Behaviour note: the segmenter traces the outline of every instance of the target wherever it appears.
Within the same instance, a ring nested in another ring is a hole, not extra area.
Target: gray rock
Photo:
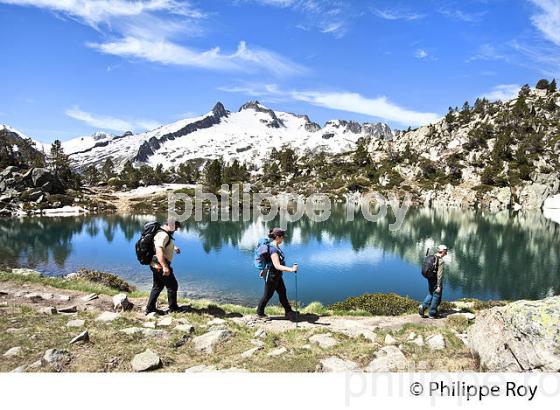
[[[231,331],[227,329],[221,329],[219,330],[213,330],[206,333],[193,339],[194,347],[195,351],[206,353],[208,354],[213,352],[216,345],[224,341],[229,339],[232,335]]]
[[[241,354],[241,358],[246,359],[251,357],[256,353],[259,351],[263,350],[264,347],[262,346],[257,346],[255,347],[250,349],[246,351]]]
[[[165,335],[165,332],[162,330],[151,329],[145,328],[135,327],[132,327],[121,330],[121,332],[130,335],[138,335],[156,337],[160,337]]]
[[[19,346],[15,347],[13,347],[7,350],[2,356],[8,358],[17,356],[21,354],[22,350],[23,349]]]
[[[143,325],[144,329],[145,328],[155,329],[156,327],[156,322],[144,322]]]
[[[107,311],[105,312],[104,312],[96,318],[96,321],[109,322],[111,322],[119,318],[121,314]]]
[[[79,341],[88,342],[89,340],[89,334],[87,330],[85,330],[76,336],[71,340],[70,340],[69,344],[73,344],[79,342]]]
[[[156,353],[149,349],[148,349],[142,353],[135,355],[131,363],[133,370],[137,372],[140,372],[152,370],[159,368],[162,365],[160,357]]]
[[[445,349],[445,345],[446,346],[444,337],[440,334],[436,334],[436,335],[429,336],[426,340],[426,342],[428,346],[431,350],[441,350]]]
[[[25,373],[28,368],[28,366],[26,365],[22,365],[12,370],[11,373]]]
[[[279,347],[269,352],[267,355],[271,357],[275,357],[280,356],[286,353],[287,351],[288,350],[284,347]]]
[[[77,311],[77,306],[73,305],[72,306],[68,306],[60,308],[57,309],[59,313],[76,313]]]
[[[93,293],[92,294],[86,295],[80,298],[80,300],[85,301],[83,302],[88,302],[96,299],[100,296],[97,295],[99,294]]]
[[[192,324],[188,324],[184,323],[186,324],[180,324],[176,326],[175,326],[174,330],[187,333],[189,334],[193,332],[194,331],[194,327]]]
[[[132,309],[134,305],[133,304],[133,303],[129,301],[127,295],[124,293],[120,293],[112,297],[113,303],[113,307],[115,311],[127,311]]]
[[[366,369],[369,372],[387,372],[402,371],[408,369],[408,362],[402,351],[397,347],[392,345],[381,347],[381,349],[376,353],[376,358],[372,360]]]
[[[259,338],[265,338],[266,336],[266,332],[265,330],[261,328],[262,329],[257,329],[255,332],[254,337]]]
[[[55,307],[49,306],[50,307],[46,307],[39,309],[40,313],[46,314],[53,315],[57,314],[57,310]]]
[[[256,346],[263,347],[264,347],[265,343],[261,340],[256,339],[252,339],[250,342],[254,345]]]
[[[66,326],[69,327],[83,327],[85,324],[85,320],[75,319],[77,320],[71,320],[67,322]]]
[[[160,327],[166,327],[171,325],[173,321],[173,320],[170,316],[166,317],[157,322],[157,326]]]
[[[41,365],[44,366],[50,365],[54,367],[58,371],[60,371],[64,365],[70,362],[70,356],[69,352],[65,350],[53,349],[48,349],[41,360]]]
[[[339,342],[333,337],[331,333],[327,333],[323,334],[319,334],[311,336],[308,340],[312,343],[318,344],[322,349],[327,349],[336,346]]]
[[[58,295],[58,300],[65,302],[67,302],[71,300],[70,296],[66,295]]]
[[[203,364],[199,365],[193,366],[185,370],[185,373],[194,373],[207,372],[211,372],[216,371],[216,367],[211,365],[208,365]]]
[[[457,312],[459,313],[454,313],[447,316],[447,318],[455,318],[453,317],[459,318],[463,318],[469,321],[473,320],[476,318],[475,314],[468,312]]]
[[[317,370],[320,372],[341,372],[356,371],[358,368],[358,364],[354,362],[346,360],[333,356],[321,360]]]
[[[502,307],[498,307],[479,312],[477,319],[467,332],[469,347],[475,356],[479,358],[481,369],[485,371],[501,372],[535,371],[556,372],[560,371],[560,305],[560,296],[556,296],[537,301],[517,301]]]
[[[207,322],[207,325],[210,326],[221,325],[225,325],[227,322],[223,319],[219,318],[215,318]]]
[[[397,344],[397,340],[389,334],[387,334],[384,340],[384,344],[387,345],[395,345]]]

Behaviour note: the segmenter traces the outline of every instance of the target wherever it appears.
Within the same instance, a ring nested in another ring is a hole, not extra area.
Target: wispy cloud
[[[198,28],[198,22],[207,17],[205,13],[194,8],[187,1],[169,0],[147,0],[141,1],[105,0],[0,0],[0,3],[38,7],[69,16],[95,28],[102,33],[103,42],[91,42],[86,45],[102,53],[128,58],[133,58],[155,63],[224,71],[253,72],[260,70],[280,76],[300,74],[306,71],[302,66],[274,52],[255,46],[248,47],[244,41],[240,41],[238,47],[230,53],[223,53],[218,46],[207,50],[198,50],[184,43],[185,37],[201,34],[202,30]],[[336,31],[334,27],[330,30]]]
[[[305,68],[272,52],[262,49],[250,49],[242,40],[234,52],[229,54],[223,53],[218,47],[202,51],[183,46],[164,40],[151,41],[146,39],[129,37],[110,42],[102,43],[90,43],[89,46],[103,53],[127,57],[137,58],[166,65],[188,66],[223,71],[248,71],[253,72],[258,69],[262,69],[277,75],[291,75],[305,72]]]
[[[469,13],[459,9],[441,9],[437,11],[442,15],[453,20],[471,23],[476,23],[481,21],[487,13],[486,11],[477,12]]]
[[[72,118],[85,123],[91,126],[99,129],[117,131],[123,132],[127,131],[150,130],[158,127],[161,124],[155,121],[142,119],[132,120],[127,120],[114,117],[95,114],[81,110],[78,105],[66,110],[66,115]]]
[[[531,17],[531,20],[533,24],[543,35],[546,39],[558,46],[560,46],[560,0],[530,0],[530,2],[537,6],[539,12]]]
[[[255,3],[265,6],[270,6],[284,8],[289,8],[297,12],[303,16],[303,20],[295,24],[295,27],[306,31],[315,30],[325,34],[329,34],[336,38],[341,38],[345,36],[349,29],[351,20],[359,14],[354,8],[351,3],[339,0],[234,0],[237,2]]]
[[[414,13],[409,11],[397,9],[381,9],[373,8],[372,11],[375,15],[386,20],[401,20],[410,21],[422,19],[426,16],[424,14]]]
[[[499,60],[508,61],[509,57],[504,53],[498,50],[493,44],[486,43],[479,46],[476,52],[470,57],[465,61],[468,63],[473,62],[479,60],[488,61]]]
[[[377,118],[382,120],[395,122],[406,126],[413,125],[423,125],[437,121],[441,117],[435,113],[413,111],[392,102],[385,96],[373,97],[365,97],[358,93],[343,91],[317,90],[295,90],[285,91],[273,84],[233,87],[221,87],[221,91],[242,93],[255,97],[270,97],[303,102],[312,105],[335,110],[355,113]]]
[[[498,101],[496,100],[504,101],[511,100],[517,96],[521,87],[519,84],[501,84],[503,85],[498,85],[494,87],[488,92],[481,96],[486,98],[491,101]]]

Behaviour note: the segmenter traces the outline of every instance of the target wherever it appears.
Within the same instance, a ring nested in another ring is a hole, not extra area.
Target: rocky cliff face
[[[404,180],[403,184],[413,189],[420,203],[436,206],[477,206],[494,210],[509,208],[514,209],[531,209],[540,208],[546,198],[559,192],[560,162],[560,92],[524,87],[517,98],[504,102],[492,102],[478,99],[474,106],[465,105],[462,110],[451,110],[445,118],[438,122],[413,130],[397,132],[393,141],[372,140],[368,147],[375,162],[389,161]]]

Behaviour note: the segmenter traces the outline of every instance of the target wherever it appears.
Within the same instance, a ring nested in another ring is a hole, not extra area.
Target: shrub
[[[389,316],[396,316],[408,313],[414,312],[418,306],[418,302],[407,297],[403,297],[393,293],[387,294],[366,294],[356,297],[351,297],[330,306],[333,310],[339,310],[354,311],[359,310],[366,311],[372,315]]]
[[[92,270],[85,269],[81,268],[78,272],[74,274],[68,275],[68,278],[73,279],[79,279],[103,285],[120,291],[127,292],[131,292],[135,290],[135,287],[131,285],[122,279],[115,275],[110,273]]]

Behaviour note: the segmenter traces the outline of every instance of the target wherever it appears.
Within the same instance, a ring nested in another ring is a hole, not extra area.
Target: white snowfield
[[[393,131],[385,124],[360,124],[336,120],[327,122],[323,128],[309,121],[307,117],[284,112],[274,112],[254,101],[243,106],[239,112],[231,112],[222,117],[216,109],[200,117],[181,120],[140,134],[131,134],[119,137],[107,134],[99,133],[89,137],[83,137],[63,142],[63,148],[80,167],[102,164],[110,156],[117,167],[137,157],[141,147],[147,141],[160,140],[149,148],[146,163],[152,166],[162,164],[164,168],[179,165],[187,160],[196,158],[209,159],[223,158],[227,163],[237,159],[242,162],[260,165],[268,156],[273,148],[291,147],[302,156],[307,152],[325,151],[331,153],[341,153],[355,149],[358,139],[368,136],[389,139],[393,138]],[[169,138],[169,134],[176,133],[191,123],[220,120],[208,128],[195,127],[188,134],[184,129],[180,134]]]
[[[174,191],[179,189],[188,188],[194,189],[197,186],[193,184],[187,184],[167,183],[169,184],[156,185],[152,185],[140,187],[127,191],[121,192],[117,192],[116,195],[122,197],[132,197],[132,198],[148,196],[154,194],[169,191]]]

